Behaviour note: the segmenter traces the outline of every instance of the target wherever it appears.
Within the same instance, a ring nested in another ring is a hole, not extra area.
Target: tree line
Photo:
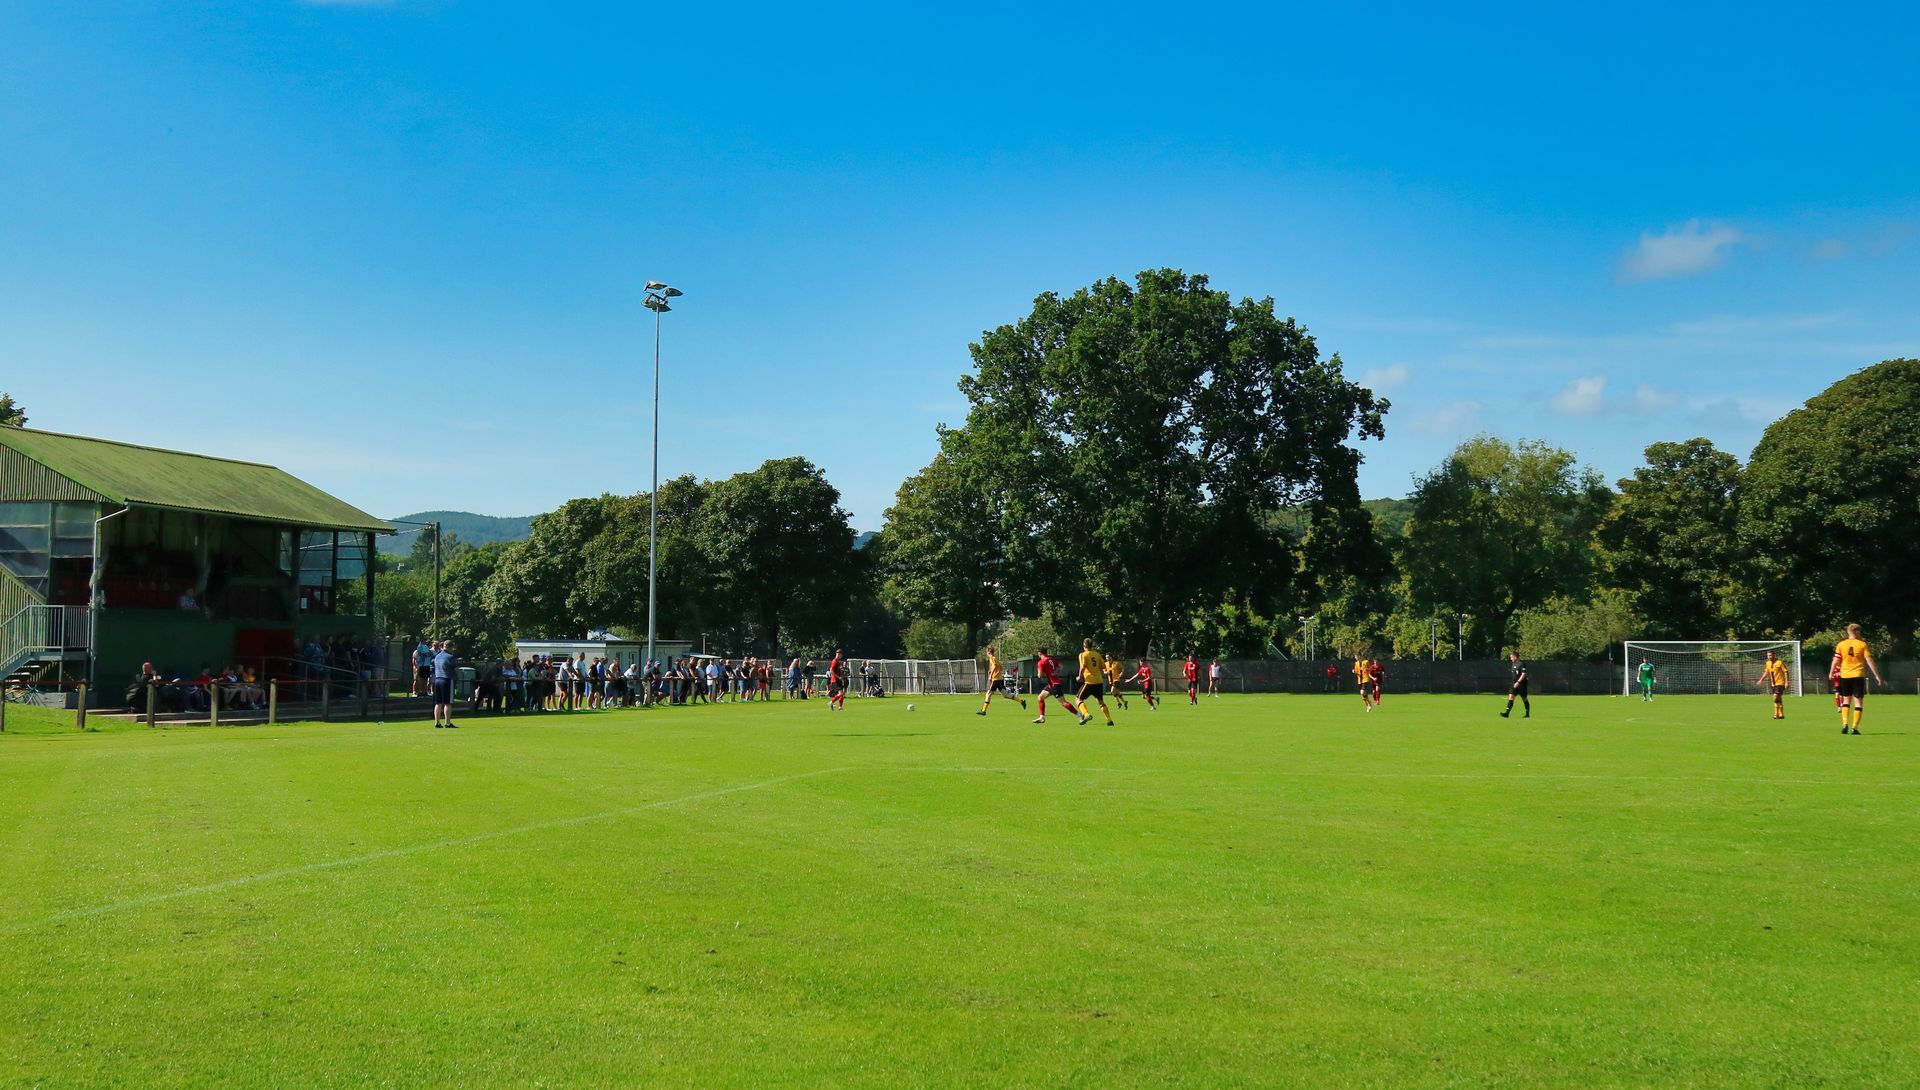
[[[1599,657],[1623,638],[1823,637],[1848,620],[1862,622],[1894,654],[1911,653],[1920,621],[1920,586],[1908,576],[1920,559],[1920,360],[1891,359],[1844,378],[1771,426],[1746,462],[1700,438],[1649,445],[1644,464],[1613,485],[1550,442],[1474,437],[1417,480],[1405,500],[1361,502],[1357,481],[1362,443],[1383,438],[1390,403],[1356,382],[1270,299],[1232,298],[1198,275],[1151,269],[1130,282],[1112,277],[1068,295],[1042,294],[1026,317],[983,333],[959,386],[969,405],[963,423],[939,429],[935,458],[901,485],[882,528],[862,550],[825,474],[803,458],[779,459],[717,482],[679,476],[659,488],[659,634],[739,653],[817,654],[837,644],[866,657],[968,657],[994,632],[1020,644],[1096,638],[1112,650],[1231,657],[1299,654],[1306,629],[1322,650],[1425,656],[1442,630],[1477,657],[1513,648],[1532,658]],[[598,627],[645,633],[648,495],[579,498],[535,519],[528,541],[471,548],[443,542],[441,633],[482,654],[504,648],[514,634],[579,635]],[[379,580],[376,607],[392,632],[427,628],[430,540]]]

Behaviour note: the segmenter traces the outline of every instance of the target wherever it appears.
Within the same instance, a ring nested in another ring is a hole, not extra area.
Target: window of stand
[[[0,502],[0,565],[39,594],[44,595],[47,589],[51,538],[51,504],[44,502]]]
[[[299,607],[304,615],[369,615],[371,605],[371,579],[372,535],[363,533],[304,531],[298,535]]]
[[[336,535],[335,596],[335,612],[340,615],[364,616],[369,614],[371,599],[370,572],[372,552],[371,534],[342,532]]]
[[[79,583],[77,600],[85,601],[85,585],[91,570],[94,521],[99,515],[98,505],[73,502],[0,502],[0,565],[36,592],[53,600],[68,600]]]
[[[298,536],[297,550],[299,609],[302,614],[332,615],[335,611],[335,534],[330,531],[301,531]]]

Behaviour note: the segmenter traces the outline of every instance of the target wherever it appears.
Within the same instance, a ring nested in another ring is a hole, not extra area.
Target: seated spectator
[[[251,680],[250,673],[244,673],[238,665],[232,665],[220,677],[223,696],[229,708],[258,710],[264,706],[265,695],[263,690]]]
[[[186,693],[188,710],[203,712],[210,710],[210,695],[214,681],[209,663],[203,663],[197,676],[189,681],[175,678],[175,684],[183,684],[190,687]]]
[[[137,712],[144,712],[147,705],[147,695],[150,688],[156,691],[155,708],[160,711],[177,711],[180,700],[180,693],[169,686],[164,676],[159,673],[150,661],[142,663],[139,671],[127,688],[125,695],[127,707]]]

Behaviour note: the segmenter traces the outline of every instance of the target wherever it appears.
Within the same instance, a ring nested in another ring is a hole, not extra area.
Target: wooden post
[[[268,687],[268,724],[273,726],[277,721],[277,702],[278,692],[277,679],[270,679]]]
[[[158,685],[150,680],[146,686],[146,724],[151,730],[156,725],[157,691]]]
[[[5,729],[6,707],[7,702],[3,692],[0,692],[0,733],[4,733]]]
[[[83,731],[86,730],[87,714],[87,686],[84,681],[77,684],[76,689],[76,729]]]
[[[323,679],[321,685],[321,702],[320,718],[322,722],[330,722],[330,698],[331,684],[327,679]]]
[[[210,726],[219,727],[220,693],[220,684],[216,681],[209,684],[209,704]]]

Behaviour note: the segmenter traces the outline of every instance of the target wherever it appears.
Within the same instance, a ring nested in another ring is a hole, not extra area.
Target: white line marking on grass
[[[801,780],[851,771],[851,765],[806,772],[628,807],[368,853],[247,875],[172,891],[56,913],[0,929],[0,934],[10,935],[64,921],[93,917],[200,895],[219,892],[278,879],[412,855],[423,852],[471,846],[518,835],[574,826],[751,791]]]
[[[1047,773],[1056,772],[1204,776],[1411,779],[1484,780],[1560,780],[1651,782],[1697,782],[1739,784],[1856,787],[1906,787],[1920,784],[1917,780],[1870,781],[1699,776],[1673,776],[1596,773],[1474,773],[1299,770],[1112,768],[1092,766],[899,766],[891,770],[938,773]]]

